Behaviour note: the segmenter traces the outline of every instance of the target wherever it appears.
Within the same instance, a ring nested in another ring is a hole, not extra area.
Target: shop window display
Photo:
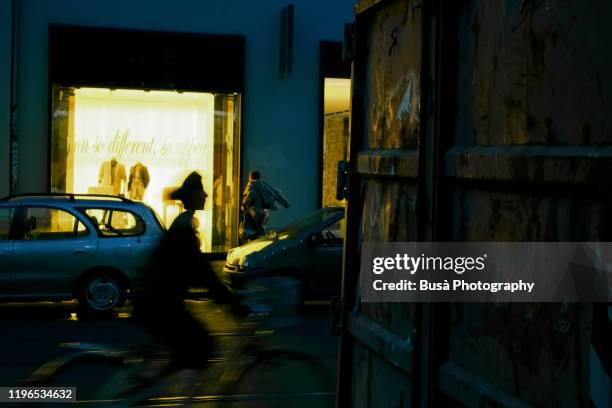
[[[209,195],[205,209],[198,213],[203,252],[224,252],[237,244],[237,226],[238,216],[240,95],[166,91],[153,91],[99,88],[78,88],[53,85],[51,165],[51,192],[61,192],[118,195],[146,202],[159,213],[167,226],[181,212],[180,203],[169,199],[168,192],[179,185],[188,173],[195,170],[202,175],[204,186]]]

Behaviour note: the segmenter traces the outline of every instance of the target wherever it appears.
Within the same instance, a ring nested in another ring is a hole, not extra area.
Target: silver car
[[[329,206],[321,209],[300,220],[277,231],[271,231],[264,236],[233,249],[228,253],[223,272],[223,279],[229,287],[239,290],[250,281],[266,277],[280,276],[294,278],[299,284],[300,290],[297,295],[299,303],[306,298],[328,299],[340,292],[344,230],[344,206]]]
[[[156,213],[145,204],[118,197],[83,195],[40,194],[12,196],[0,200],[0,301],[17,301],[78,299],[82,316],[98,317],[112,314],[114,308],[123,304],[131,289],[138,285],[140,275],[153,250],[158,244],[164,232],[164,227]]]

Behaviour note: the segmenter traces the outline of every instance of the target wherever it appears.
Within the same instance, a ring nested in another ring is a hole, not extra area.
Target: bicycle
[[[230,407],[239,402],[241,406],[286,406],[288,401],[308,400],[308,406],[312,407],[314,402],[321,402],[320,406],[333,407],[335,392],[325,388],[334,381],[327,368],[311,355],[305,352],[267,345],[264,341],[283,331],[267,327],[274,316],[274,303],[278,306],[278,295],[275,300],[270,293],[290,293],[297,283],[289,278],[266,278],[255,283],[242,293],[251,312],[240,325],[240,331],[230,335],[243,340],[227,352],[229,358],[216,354],[191,384],[183,384],[188,391],[187,395],[165,396],[164,391],[171,384],[169,376],[150,379],[142,377],[141,373],[150,368],[153,363],[167,361],[168,355],[150,342],[126,347],[106,347],[102,345],[79,343],[62,344],[76,352],[49,361],[36,370],[23,384],[31,386],[76,386],[78,400],[110,406],[150,405],[179,406],[213,401],[219,406]],[[215,384],[200,382],[205,375],[219,379]],[[96,372],[96,378],[83,378],[83,373]],[[207,394],[201,394],[205,386],[212,387]],[[290,376],[297,381],[286,381]]]

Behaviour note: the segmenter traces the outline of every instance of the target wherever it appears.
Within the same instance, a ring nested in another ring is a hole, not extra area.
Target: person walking
[[[265,226],[269,218],[270,210],[278,210],[277,203],[285,208],[289,208],[290,204],[287,199],[280,190],[273,187],[269,184],[261,179],[261,175],[259,171],[252,171],[249,175],[249,180],[243,193],[241,207],[241,220],[239,232],[241,242],[247,242],[265,234]]]

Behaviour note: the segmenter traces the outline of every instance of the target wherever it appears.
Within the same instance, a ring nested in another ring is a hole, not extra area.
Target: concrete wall
[[[12,2],[9,0],[1,0],[0,3],[0,197],[7,195],[9,191],[9,155],[10,150],[9,146],[10,138],[10,94],[11,72],[12,54],[11,50],[12,16]]]
[[[316,208],[320,159],[318,152],[319,134],[319,61],[318,50],[320,40],[342,40],[343,23],[352,21],[354,0],[338,0],[331,2],[320,0],[295,2],[293,72],[287,79],[278,76],[280,12],[290,2],[279,0],[251,2],[236,0],[214,1],[185,0],[163,1],[139,0],[93,0],[85,2],[77,0],[21,0],[17,2],[19,47],[17,96],[19,105],[19,138],[21,144],[17,192],[45,190],[49,176],[47,167],[48,143],[48,25],[59,24],[150,30],[244,35],[246,39],[246,66],[243,123],[243,179],[250,169],[258,168],[267,180],[285,192],[292,204],[290,209],[274,213],[269,226],[277,227]],[[5,9],[10,8],[10,0],[1,0],[0,52],[3,56],[0,83],[0,145],[0,191],[6,190],[8,166],[4,147],[7,109],[3,84],[7,81],[4,71],[5,56],[10,48],[10,36],[5,24]]]

